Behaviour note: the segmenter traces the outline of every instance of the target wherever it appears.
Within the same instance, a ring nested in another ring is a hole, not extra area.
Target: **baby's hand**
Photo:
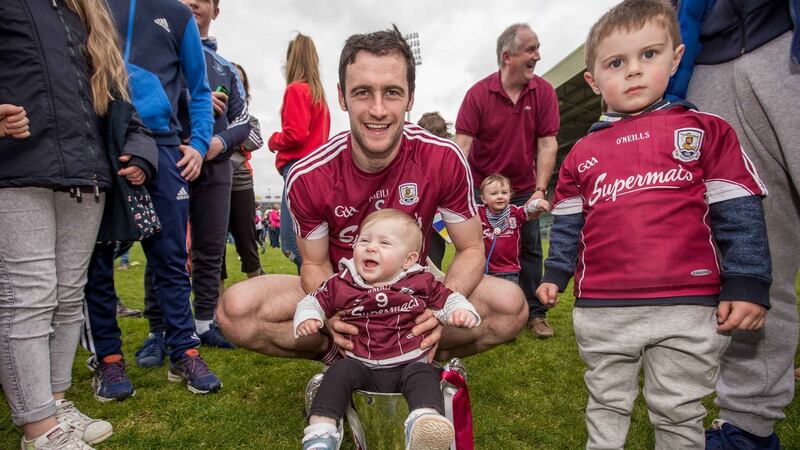
[[[313,319],[308,319],[299,324],[297,330],[297,334],[302,337],[303,336],[308,336],[317,333],[322,324],[319,320]]]
[[[461,308],[454,311],[450,318],[448,322],[449,325],[458,327],[467,328],[471,328],[476,326],[477,320],[473,314],[466,309]]]
[[[558,302],[557,294],[558,292],[558,288],[555,284],[551,283],[541,283],[537,289],[536,294],[539,299],[541,303],[547,307],[554,307]]]

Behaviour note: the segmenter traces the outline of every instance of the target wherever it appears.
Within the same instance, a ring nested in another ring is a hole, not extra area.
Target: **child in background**
[[[294,318],[295,336],[299,338],[316,333],[328,317],[338,313],[342,321],[358,326],[360,333],[349,336],[355,347],[345,353],[347,357],[334,362],[327,371],[310,408],[309,425],[304,432],[303,449],[338,449],[342,437],[337,428],[354,391],[359,389],[377,392],[402,392],[408,402],[410,413],[405,424],[406,449],[448,450],[454,438],[453,426],[445,417],[438,369],[429,364],[430,349],[421,350],[420,345],[426,334],[414,337],[411,333],[417,316],[429,307],[443,324],[466,328],[477,326],[481,320],[473,306],[463,295],[451,291],[435,279],[431,273],[417,263],[422,242],[422,234],[416,222],[406,214],[396,209],[384,209],[368,215],[362,224],[360,234],[354,245],[352,259],[342,259],[339,273],[331,277],[315,292],[307,296],[298,304]]]
[[[480,192],[482,204],[477,206],[482,225],[483,240],[485,245],[486,261],[485,273],[514,282],[518,285],[519,279],[520,265],[519,260],[522,224],[530,218],[537,218],[542,212],[549,210],[549,203],[545,200],[536,199],[530,202],[524,207],[509,204],[512,194],[510,180],[501,174],[494,174],[485,178],[480,185]]]
[[[587,83],[603,98],[608,110],[588,134],[573,147],[561,166],[552,212],[555,217],[545,275],[537,293],[543,304],[554,305],[574,273],[576,302],[572,320],[581,357],[588,367],[584,378],[590,394],[586,410],[588,434],[587,449],[624,448],[633,405],[638,394],[640,369],[644,369],[643,393],[655,432],[655,449],[705,449],[703,398],[714,392],[720,357],[729,342],[731,330],[746,334],[763,327],[772,273],[760,197],[767,193],[729,124],[719,117],[695,111],[693,105],[662,100],[670,75],[675,72],[683,53],[675,12],[668,2],[657,0],[625,0],[605,14],[592,28],[586,42]]]

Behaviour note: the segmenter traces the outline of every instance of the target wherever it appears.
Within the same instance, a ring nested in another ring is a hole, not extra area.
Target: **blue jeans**
[[[284,189],[282,194],[281,207],[280,232],[280,242],[282,251],[290,260],[296,264],[298,273],[302,264],[302,260],[297,247],[296,239],[287,203],[286,190],[286,180],[288,173],[291,168],[297,161],[289,161],[279,172],[284,179]]]

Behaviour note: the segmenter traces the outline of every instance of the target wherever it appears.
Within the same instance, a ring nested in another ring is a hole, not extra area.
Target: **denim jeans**
[[[79,203],[67,193],[43,188],[2,188],[0,192],[0,307],[0,378],[13,422],[18,426],[42,420],[55,414],[56,408],[52,393],[64,391],[70,387],[72,366],[83,322],[83,299],[88,267],[102,216],[104,193],[97,203],[90,193]]]
[[[290,214],[288,209],[285,185],[289,170],[298,161],[291,161],[284,166],[280,171],[281,175],[284,179],[284,189],[282,194],[281,207],[280,230],[280,243],[282,251],[286,254],[290,260],[296,264],[298,273],[302,264],[302,260],[299,253],[295,235]]]

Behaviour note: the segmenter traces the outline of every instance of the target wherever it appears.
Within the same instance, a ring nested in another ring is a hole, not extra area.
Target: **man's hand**
[[[338,313],[328,319],[327,328],[335,344],[342,350],[353,350],[353,345],[351,341],[342,335],[359,335],[357,326],[343,322],[340,318]]]
[[[765,307],[754,303],[743,301],[720,301],[717,310],[718,327],[716,331],[723,332],[729,332],[735,329],[738,330],[755,331],[760,329],[764,326],[767,311]]]
[[[477,324],[477,320],[473,314],[466,309],[461,308],[454,311],[449,320],[448,319],[448,324],[452,326],[464,328],[474,328]]]
[[[537,191],[526,201],[525,205],[526,213],[529,204],[535,200],[539,200],[536,205],[535,210],[528,213],[528,218],[533,219],[537,219],[541,216],[542,212],[549,212],[551,209],[551,205],[545,198],[545,192]]]
[[[142,185],[146,180],[146,176],[144,171],[140,168],[136,166],[131,165],[121,169],[116,173],[120,176],[125,177],[127,181],[133,185]],[[131,159],[131,155],[126,154],[119,156],[119,161],[124,164],[128,163]]]
[[[313,319],[307,319],[300,324],[297,329],[297,334],[302,337],[311,335],[317,333],[322,324],[319,320]]]
[[[200,175],[203,162],[203,158],[199,151],[188,145],[180,145],[179,148],[183,156],[177,163],[177,168],[183,168],[180,176],[189,181],[193,181]]]
[[[214,115],[217,116],[224,114],[226,112],[227,108],[228,95],[223,92],[218,92],[214,91],[216,92],[212,92],[212,100]]]
[[[557,292],[558,294],[558,288],[555,284],[551,283],[541,283],[537,289],[536,294],[539,299],[541,303],[547,307],[553,307],[557,305],[558,301]]]
[[[221,139],[217,136],[213,136],[210,143],[209,148],[204,158],[204,161],[209,161],[214,159],[224,150],[224,145]]]
[[[24,107],[7,104],[0,104],[0,137],[8,136],[17,139],[23,139],[30,136],[29,127],[29,121]]]

